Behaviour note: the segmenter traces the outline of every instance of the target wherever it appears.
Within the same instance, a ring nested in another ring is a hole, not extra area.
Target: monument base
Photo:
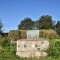
[[[21,39],[17,40],[17,50],[16,55],[18,55],[20,57],[28,57],[26,58],[33,57],[38,57],[36,58],[40,57],[43,57],[48,55],[47,52],[44,51],[47,50],[49,46],[49,42],[48,41],[43,39],[44,38],[40,38],[38,39]]]
[[[33,51],[35,52],[29,51],[19,51],[21,52],[16,52],[16,56],[17,55],[20,57],[26,58],[24,57],[28,58],[32,57],[32,58],[36,57],[37,58],[41,57],[45,57],[49,54],[45,52]]]

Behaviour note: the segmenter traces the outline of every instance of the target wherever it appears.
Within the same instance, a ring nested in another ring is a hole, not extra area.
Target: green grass
[[[54,56],[50,56],[37,58],[22,58],[17,56],[16,53],[16,46],[12,45],[13,46],[7,46],[9,47],[0,49],[0,60],[60,60],[60,57]],[[60,40],[58,39],[51,39],[52,42],[52,40],[55,41]]]

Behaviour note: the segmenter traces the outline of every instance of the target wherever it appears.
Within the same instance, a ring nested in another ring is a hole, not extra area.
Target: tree
[[[28,18],[24,18],[24,21],[23,19],[19,25],[18,24],[18,29],[21,30],[31,30],[33,26],[34,22],[34,21],[31,20],[33,19],[26,17]]]
[[[39,22],[39,29],[54,29],[52,17],[48,15],[45,15],[41,16],[42,17],[38,20]]]
[[[56,27],[59,28],[60,28],[60,21],[57,21]]]
[[[2,20],[0,17],[0,33],[2,33],[2,29],[3,25]]]
[[[60,21],[57,21],[56,28],[57,33],[60,35]]]
[[[38,21],[34,21],[34,24],[32,25],[32,29],[35,30],[39,29]]]

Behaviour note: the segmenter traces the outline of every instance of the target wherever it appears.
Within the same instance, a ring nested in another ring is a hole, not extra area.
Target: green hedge
[[[52,29],[48,30],[40,30],[39,33],[39,37],[51,38],[57,38],[58,36],[58,35],[55,30],[50,30]]]
[[[11,39],[15,40],[20,39],[26,39],[27,38],[26,31],[27,30],[11,30],[8,34],[8,38]],[[56,38],[58,35],[55,30],[40,30],[39,33],[39,37],[50,38]]]
[[[60,39],[52,39],[48,42],[50,43],[49,47],[50,46],[48,50],[48,52],[49,56],[58,58],[59,56],[60,58]]]
[[[21,38],[20,33],[21,35],[20,31],[16,30],[11,30],[8,34],[8,38],[11,39],[16,40]]]

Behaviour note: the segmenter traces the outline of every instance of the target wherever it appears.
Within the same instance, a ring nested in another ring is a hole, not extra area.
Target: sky
[[[53,21],[57,21],[60,20],[60,0],[0,0],[0,18],[3,18],[1,19],[3,24],[3,28],[4,32],[9,32],[11,30],[17,30],[18,28],[18,26],[23,19],[27,17],[31,18],[33,20],[37,20],[43,15],[48,15],[52,16]]]

